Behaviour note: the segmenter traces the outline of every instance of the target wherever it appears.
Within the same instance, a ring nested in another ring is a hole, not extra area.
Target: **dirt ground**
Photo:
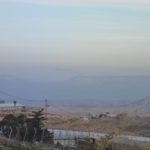
[[[111,118],[103,118],[91,119],[85,120],[79,117],[67,117],[59,115],[52,115],[54,116],[49,115],[47,122],[47,124],[46,122],[48,128],[61,129],[69,130],[86,131],[92,131],[106,133],[111,133],[122,134],[131,135],[150,136],[150,117],[134,117],[126,115],[122,115],[121,117]]]
[[[120,115],[116,117],[110,118],[112,117],[100,118],[94,118],[82,119],[84,118],[75,114],[60,114],[50,113],[46,115],[47,117],[47,121],[46,119],[45,124],[47,128],[58,129],[70,130],[79,131],[86,131],[106,133],[112,133],[130,135],[134,135],[145,136],[150,137],[150,117],[138,117],[132,116],[132,114],[123,113]],[[22,113],[27,115],[31,114],[33,110],[36,111],[38,111],[38,109],[34,109],[32,108],[25,112],[19,111],[15,112],[4,111],[0,111],[0,119],[1,119],[7,114],[11,113],[15,114],[19,114]]]

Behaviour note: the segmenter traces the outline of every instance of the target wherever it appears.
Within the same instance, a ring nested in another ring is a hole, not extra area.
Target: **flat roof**
[[[14,103],[0,103],[0,108],[7,107],[14,107]],[[16,107],[23,107],[24,105],[17,103],[16,102]]]

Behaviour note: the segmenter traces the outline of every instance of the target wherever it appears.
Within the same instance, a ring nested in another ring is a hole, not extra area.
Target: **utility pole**
[[[48,101],[49,100],[45,99],[45,115],[46,121],[45,122],[47,126],[47,121],[48,117],[47,119],[48,111]]]
[[[47,116],[47,111],[48,103],[47,99],[45,99],[45,113]]]
[[[13,101],[14,107],[14,116],[15,114],[17,103],[17,101]]]
[[[14,107],[15,108],[16,108],[17,102],[18,101],[13,101]]]

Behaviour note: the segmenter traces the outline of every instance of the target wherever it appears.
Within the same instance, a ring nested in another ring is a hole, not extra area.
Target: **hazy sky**
[[[25,67],[30,73],[30,69],[48,69],[55,68],[75,71],[84,70],[91,73],[91,70],[123,70],[136,71],[150,73],[150,29],[149,30],[150,22],[150,2],[147,0],[128,0],[124,1],[116,0],[71,0],[73,1],[65,0],[56,0],[56,2],[49,0],[0,0],[0,7],[0,66],[4,71],[10,68],[18,69],[21,67]]]
[[[96,76],[103,75],[142,75],[150,75],[150,0],[54,0],[0,0],[0,76],[13,76],[20,78],[34,80],[60,80],[69,79],[78,76],[92,75]]]

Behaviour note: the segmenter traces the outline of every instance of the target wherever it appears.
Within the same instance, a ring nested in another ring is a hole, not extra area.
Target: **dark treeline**
[[[21,114],[17,116],[12,114],[6,115],[0,122],[1,134],[7,138],[12,139],[14,139],[20,141],[33,142],[37,142],[52,143],[53,141],[53,133],[52,133],[45,128],[44,127],[44,123],[43,123],[46,118],[45,118],[43,114],[43,110],[41,110],[37,112],[32,112],[32,115],[28,116]]]

